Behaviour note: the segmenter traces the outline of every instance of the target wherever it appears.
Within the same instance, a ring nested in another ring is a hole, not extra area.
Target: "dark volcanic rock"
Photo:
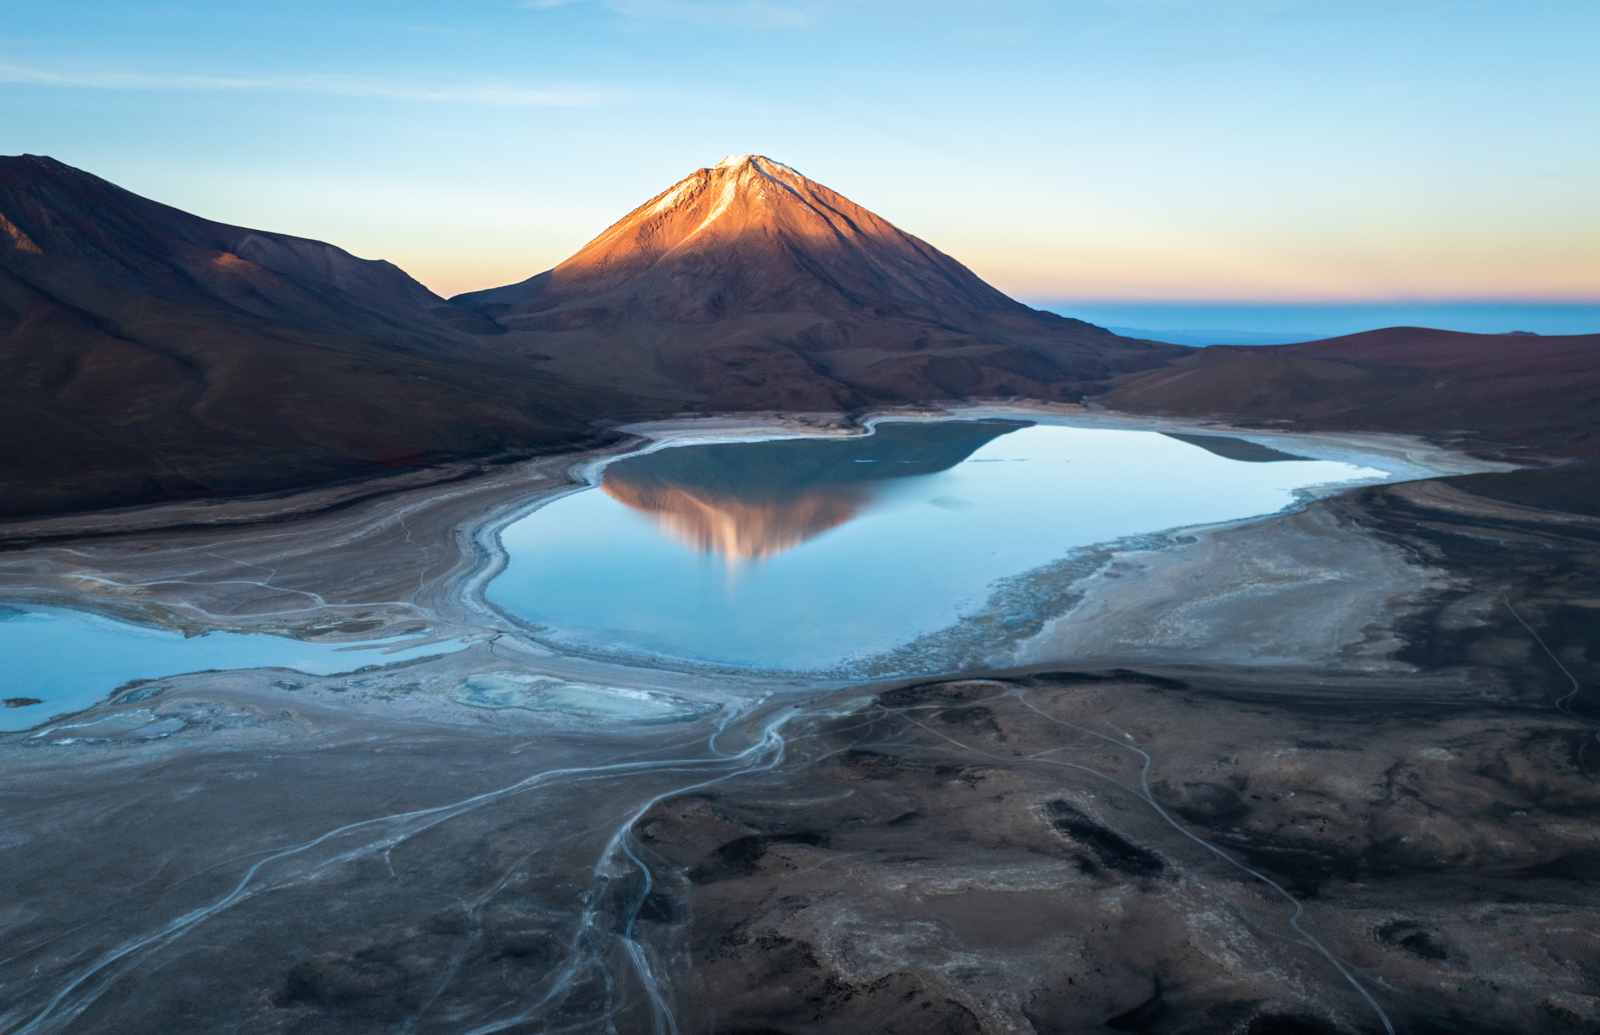
[[[1165,863],[1153,853],[1098,823],[1065,801],[1058,800],[1047,803],[1046,811],[1053,826],[1060,832],[1089,850],[1102,865],[1121,874],[1136,877],[1153,876],[1165,870]]]
[[[801,831],[796,833],[745,836],[726,843],[716,850],[711,864],[691,870],[690,877],[695,883],[704,884],[735,876],[747,876],[754,874],[771,846],[783,844],[822,846],[827,843],[827,838],[817,831]]]

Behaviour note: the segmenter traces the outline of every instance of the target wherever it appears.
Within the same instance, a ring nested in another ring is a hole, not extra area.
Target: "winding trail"
[[[1572,706],[1572,702],[1583,691],[1580,682],[1542,638],[1515,608],[1507,597],[1502,597],[1503,601],[1510,612],[1527,631],[1536,643],[1570,682],[1572,689],[1554,701],[1554,708],[1573,718],[1584,722],[1588,717],[1579,715]],[[1584,761],[1590,747],[1600,742],[1600,730],[1596,730],[1591,737],[1585,739],[1577,750],[1576,761],[1580,774],[1585,772]]]
[[[1396,1029],[1387,1014],[1347,964],[1334,955],[1322,942],[1302,927],[1300,922],[1305,913],[1304,905],[1279,883],[1234,858],[1212,843],[1191,832],[1156,801],[1147,783],[1154,760],[1124,732],[1124,741],[1050,715],[1028,699],[1024,690],[996,682],[1007,690],[984,701],[1012,697],[1044,719],[1137,755],[1141,760],[1139,785],[1135,789],[1089,766],[1035,755],[1024,760],[1054,765],[1081,771],[1134,795],[1155,811],[1164,822],[1183,836],[1204,848],[1214,857],[1264,884],[1293,906],[1293,912],[1287,922],[1298,937],[1293,940],[1313,950],[1327,961],[1361,996],[1376,1014],[1388,1035],[1395,1035]],[[967,752],[1009,764],[1018,761],[967,745],[905,713],[910,711],[935,709],[943,706],[929,705],[894,709],[884,708],[885,713],[897,714],[923,730]],[[1071,750],[1065,747],[1050,751]]]
[[[0,1019],[5,1035],[44,1035],[61,1031],[139,965],[176,942],[208,920],[252,898],[366,856],[386,854],[400,844],[436,826],[513,796],[562,781],[613,778],[714,767],[727,770],[709,779],[699,779],[659,793],[625,819],[608,842],[594,869],[594,882],[612,879],[621,857],[644,872],[646,889],[633,905],[627,928],[629,936],[649,890],[649,870],[628,847],[629,829],[645,811],[664,799],[759,769],[772,769],[782,761],[785,743],[780,729],[797,714],[785,708],[766,722],[758,739],[744,750],[729,754],[712,749],[711,757],[688,757],[549,769],[499,788],[441,805],[371,818],[339,826],[301,843],[274,851],[250,865],[230,891],[208,904],[186,912],[150,932],[117,945],[77,972],[43,1007],[24,1019],[12,1015]],[[604,895],[592,894],[574,938],[570,961],[549,990],[514,1018],[470,1029],[474,1032],[496,1032],[526,1021],[568,987],[585,960],[579,944],[593,936]],[[678,1031],[653,966],[634,939],[624,939],[651,1006],[656,1031],[668,1035]],[[268,877],[268,868],[350,835],[377,832],[376,837],[341,850],[305,869]],[[429,1001],[437,999],[453,976],[452,969]],[[708,747],[726,729],[726,721],[706,741]],[[426,1006],[401,1029],[412,1030]]]

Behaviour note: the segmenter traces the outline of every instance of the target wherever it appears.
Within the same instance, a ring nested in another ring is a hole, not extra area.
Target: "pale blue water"
[[[948,627],[982,607],[996,581],[1045,566],[1080,548],[1129,536],[1274,513],[1296,502],[1296,490],[1317,484],[1384,480],[1387,472],[1336,461],[1294,459],[1244,463],[1158,433],[1045,426],[991,428],[980,440],[940,445],[937,458],[915,440],[946,424],[882,424],[873,438],[677,447],[620,462],[607,470],[645,487],[679,525],[676,534],[646,508],[628,506],[597,489],[555,500],[503,531],[509,566],[488,588],[490,601],[543,629],[547,640],[601,650],[767,669],[817,670],[863,659]],[[849,500],[856,516],[764,558],[741,559],[701,549],[681,529],[694,515],[670,505],[675,482],[718,500],[728,514],[764,502],[796,513],[829,494]],[[899,477],[871,480],[849,477],[853,471],[892,471]],[[730,488],[743,482],[760,486],[742,499]],[[787,479],[797,486],[788,496],[774,484]],[[906,475],[920,464],[938,473]]]
[[[263,634],[212,633],[187,639],[181,633],[137,626],[81,612],[16,605],[0,610],[0,659],[4,659],[0,698],[40,698],[41,704],[0,710],[0,731],[26,730],[54,716],[89,708],[126,682],[200,671],[276,667],[316,675],[328,675],[461,649],[466,645],[449,641],[382,653],[398,641],[370,641],[366,644],[311,643]]]
[[[607,470],[611,487],[635,506],[595,489],[556,500],[504,530],[508,569],[488,587],[491,601],[546,630],[557,644],[764,669],[823,669],[888,651],[981,609],[996,581],[1048,565],[1078,548],[1139,534],[1272,513],[1294,503],[1296,490],[1316,484],[1383,480],[1386,472],[1335,461],[1303,460],[1216,440],[1219,452],[1267,462],[1243,462],[1158,433],[974,422],[888,423],[867,438],[678,447],[620,461]],[[385,651],[394,641],[347,644],[308,643],[270,635],[215,633],[193,638],[70,610],[0,606],[0,698],[41,698],[41,704],[0,710],[0,731],[18,730],[92,706],[125,682],[199,671],[273,667],[324,676],[462,649],[455,641]],[[629,696],[583,684],[523,680],[482,678],[466,703],[672,721],[686,706],[664,696]]]

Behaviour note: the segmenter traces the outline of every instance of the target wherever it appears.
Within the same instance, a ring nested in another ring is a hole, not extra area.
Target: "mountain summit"
[[[558,297],[605,297],[623,305],[636,300],[655,318],[677,324],[706,324],[740,313],[811,311],[833,315],[856,315],[858,309],[893,305],[883,313],[1031,313],[945,254],[785,165],[761,156],[745,155],[696,171],[630,213],[553,270],[512,287],[470,296],[477,300],[524,300],[535,321]],[[513,326],[529,323],[527,315],[504,321]]]
[[[745,155],[696,171],[634,210],[557,267],[514,285],[457,296],[450,303],[495,321],[531,354],[547,357],[558,373],[573,379],[648,388],[656,395],[679,393],[687,403],[730,408],[839,408],[878,402],[1016,395],[1057,398],[1076,395],[1073,384],[1162,365],[1180,350],[1116,336],[1102,328],[1031,309],[1004,295],[944,253],[788,166],[761,156]]]

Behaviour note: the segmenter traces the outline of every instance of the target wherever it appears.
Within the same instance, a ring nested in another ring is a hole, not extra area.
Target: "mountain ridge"
[[[9,236],[21,235],[31,248],[17,244],[14,250],[35,260],[31,273],[66,301],[72,302],[87,286],[136,285],[140,293],[197,301],[201,297],[220,308],[236,308],[262,318],[283,318],[285,306],[313,304],[333,326],[373,333],[380,328],[369,319],[380,313],[387,324],[403,313],[426,325],[428,309],[444,307],[447,302],[388,261],[362,259],[325,242],[219,223],[140,196],[93,175],[44,156],[25,155],[0,161],[0,197],[5,197],[4,217]]]
[[[688,412],[799,411],[854,413],[888,406],[982,399],[1086,400],[1125,410],[1301,428],[1402,431],[1460,440],[1476,449],[1553,457],[1600,454],[1600,336],[1491,336],[1402,327],[1293,345],[1195,348],[1121,337],[1104,328],[1033,309],[1005,296],[948,255],[784,164],[749,154],[698,170],[634,209],[554,268],[513,284],[443,299],[387,261],[361,259],[328,243],[205,220],[51,159],[32,155],[0,159],[0,517],[283,490],[464,457],[521,455],[603,441],[605,420]]]
[[[140,196],[52,159],[25,155],[0,161],[0,516],[54,513],[183,498],[236,495],[318,484],[462,456],[546,448],[596,439],[595,414],[642,406],[640,397],[623,398],[484,356],[475,337],[434,318],[428,308],[444,309],[457,322],[466,318],[390,263],[357,258],[332,245],[209,221]]]

